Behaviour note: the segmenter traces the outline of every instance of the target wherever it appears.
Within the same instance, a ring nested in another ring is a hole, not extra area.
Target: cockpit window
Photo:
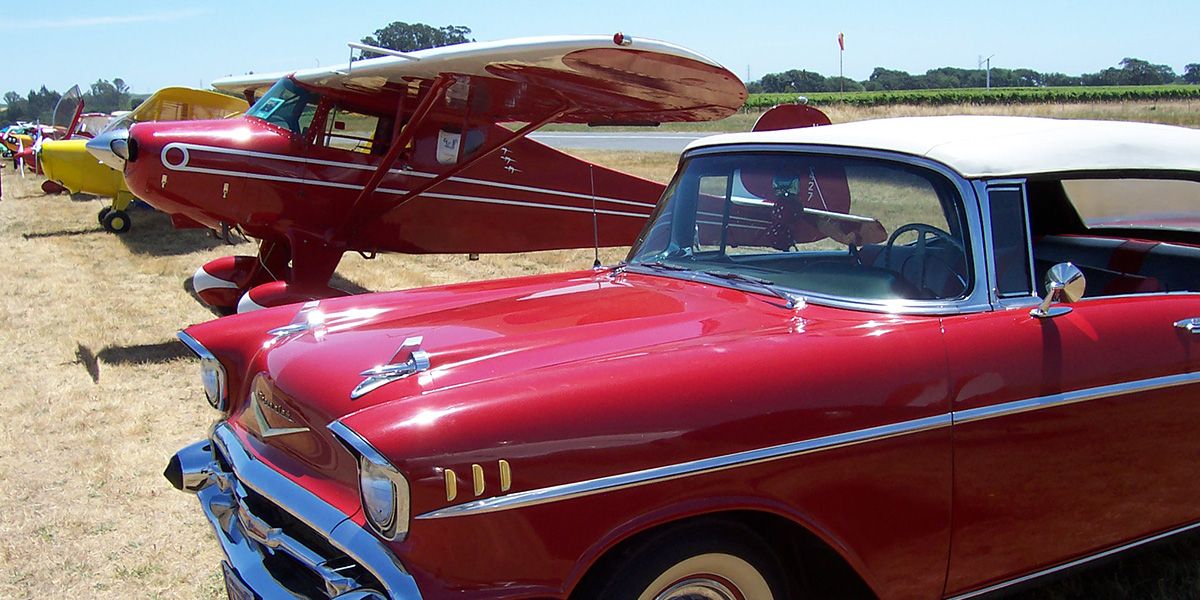
[[[312,122],[319,99],[318,95],[303,88],[288,78],[282,78],[267,91],[247,112],[247,116],[260,119],[272,124],[285,128],[299,135],[305,135]]]
[[[734,153],[690,158],[668,190],[629,256],[630,268],[697,279],[711,278],[727,285],[743,283],[749,288],[771,286],[804,295],[868,301],[953,299],[967,295],[971,279],[963,215],[957,191],[946,178],[924,169],[885,160],[798,153]]]

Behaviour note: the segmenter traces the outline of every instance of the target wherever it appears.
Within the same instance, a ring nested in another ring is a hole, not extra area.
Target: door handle
[[[1200,318],[1189,318],[1187,319],[1180,320],[1174,323],[1174,327],[1192,334],[1200,334]]]

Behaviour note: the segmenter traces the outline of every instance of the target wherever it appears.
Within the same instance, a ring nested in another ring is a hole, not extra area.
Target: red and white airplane
[[[660,184],[592,164],[526,138],[529,133],[548,123],[643,124],[720,119],[738,110],[746,99],[746,88],[735,75],[714,61],[674,44],[617,36],[558,36],[463,44],[356,61],[341,67],[222,79],[214,87],[245,94],[253,105],[243,118],[215,121],[140,123],[125,132],[107,132],[88,145],[105,163],[122,162],[130,191],[182,223],[194,221],[216,230],[236,229],[261,240],[257,256],[227,256],[200,267],[192,281],[201,299],[220,311],[246,310],[344,294],[328,283],[344,252],[498,253],[630,244],[664,189]]]

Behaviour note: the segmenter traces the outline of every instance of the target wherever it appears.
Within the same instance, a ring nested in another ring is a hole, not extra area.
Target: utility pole
[[[977,67],[982,69],[986,63],[986,88],[990,90],[990,60],[995,56],[994,54],[986,58],[982,58],[980,54]]]

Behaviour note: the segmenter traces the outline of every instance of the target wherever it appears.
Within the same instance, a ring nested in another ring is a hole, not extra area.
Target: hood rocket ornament
[[[364,371],[359,374],[366,378],[354,388],[350,395],[350,399],[356,399],[384,385],[420,372],[427,371],[430,367],[429,354],[420,348],[423,340],[423,336],[414,336],[406,339],[388,364],[380,365]]]

